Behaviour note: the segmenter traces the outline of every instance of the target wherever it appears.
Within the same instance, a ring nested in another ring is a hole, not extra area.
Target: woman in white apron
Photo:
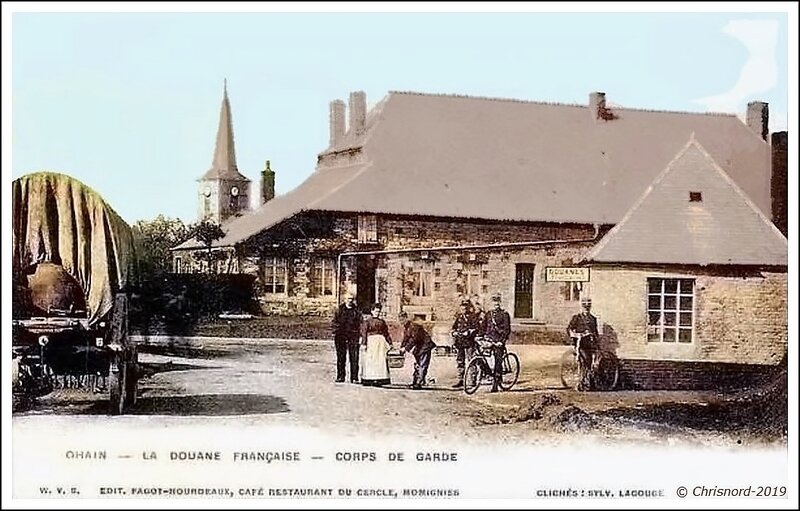
[[[379,302],[372,306],[371,316],[365,319],[362,324],[361,335],[362,343],[365,347],[365,351],[361,358],[361,384],[371,386],[382,386],[390,383],[390,379],[387,352],[393,347],[386,322],[380,318],[382,307]]]

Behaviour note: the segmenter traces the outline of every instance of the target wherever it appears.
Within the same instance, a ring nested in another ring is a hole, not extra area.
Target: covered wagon
[[[54,386],[81,386],[108,393],[111,414],[123,413],[127,405],[135,403],[137,392],[137,351],[128,339],[128,288],[134,267],[134,243],[131,229],[99,194],[76,179],[61,174],[40,172],[23,176],[13,182],[13,267],[14,285],[12,323],[15,404],[28,402],[53,390]]]

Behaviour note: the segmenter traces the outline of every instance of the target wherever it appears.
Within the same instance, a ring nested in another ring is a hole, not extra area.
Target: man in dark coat
[[[460,311],[456,316],[455,320],[451,329],[451,335],[453,339],[453,346],[456,351],[456,359],[458,371],[458,382],[452,387],[457,388],[462,387],[464,383],[464,375],[466,363],[472,358],[476,344],[475,339],[480,327],[478,318],[472,310],[472,303],[468,300],[463,300],[460,305]]]
[[[404,328],[403,339],[400,347],[401,351],[406,351],[412,354],[415,359],[413,378],[410,388],[414,390],[422,389],[426,382],[427,373],[431,359],[432,351],[436,346],[427,331],[420,325],[411,321],[408,317],[407,313],[403,311],[399,315],[399,319]]]
[[[485,317],[485,332],[484,336],[486,340],[492,342],[492,349],[494,361],[494,373],[493,384],[491,392],[497,392],[499,382],[502,377],[502,362],[506,352],[506,344],[511,332],[511,322],[509,313],[501,308],[501,298],[500,294],[494,294],[492,297],[493,308],[486,312]]]
[[[599,338],[596,316],[591,314],[591,300],[587,298],[582,298],[581,303],[583,309],[581,313],[575,314],[572,318],[567,328],[567,332],[571,339],[577,344],[578,350],[578,359],[580,379],[578,385],[578,390],[590,390],[592,386],[591,375],[591,369]]]
[[[337,358],[337,368],[336,383],[345,382],[345,368],[348,355],[350,360],[350,381],[358,384],[359,364],[359,339],[361,327],[362,315],[356,306],[353,295],[349,294],[345,298],[344,303],[340,305],[334,316],[332,324],[334,335],[334,340]]]

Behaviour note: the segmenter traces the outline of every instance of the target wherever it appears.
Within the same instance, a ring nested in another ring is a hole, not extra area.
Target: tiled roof
[[[783,266],[787,264],[787,240],[693,137],[649,187],[625,216],[586,257],[587,261],[695,265],[740,265]]]
[[[702,114],[613,108],[614,120],[597,120],[585,106],[410,93],[391,93],[368,113],[366,134],[357,138],[348,133],[338,145],[322,153],[315,173],[285,197],[277,197],[252,213],[229,222],[227,237],[218,244],[236,244],[304,209],[503,220],[616,224],[693,133],[713,157],[764,212],[770,209],[770,146],[732,114]],[[350,149],[360,150],[362,163],[337,166],[335,153]]]

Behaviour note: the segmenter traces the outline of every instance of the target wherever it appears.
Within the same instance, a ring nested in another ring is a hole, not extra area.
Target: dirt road
[[[392,434],[420,438],[502,442],[549,443],[570,442],[576,435],[599,438],[606,442],[691,443],[722,445],[775,441],[775,437],[739,428],[726,427],[727,421],[712,415],[703,420],[700,413],[714,407],[727,396],[705,392],[625,392],[579,393],[561,388],[557,363],[565,348],[549,346],[511,346],[523,361],[519,383],[509,392],[490,394],[483,388],[473,397],[451,387],[457,378],[454,357],[434,356],[428,376],[434,380],[425,391],[409,391],[413,361],[409,355],[404,368],[392,370],[392,385],[386,388],[372,388],[350,383],[334,384],[335,358],[330,342],[313,341],[150,338],[140,357],[144,368],[139,401],[132,411],[132,415],[156,417],[193,417],[249,425],[266,424],[287,426],[300,425],[341,434],[368,435]],[[61,414],[103,415],[106,405],[96,396],[65,396],[65,390],[44,398],[37,407],[22,415]]]

